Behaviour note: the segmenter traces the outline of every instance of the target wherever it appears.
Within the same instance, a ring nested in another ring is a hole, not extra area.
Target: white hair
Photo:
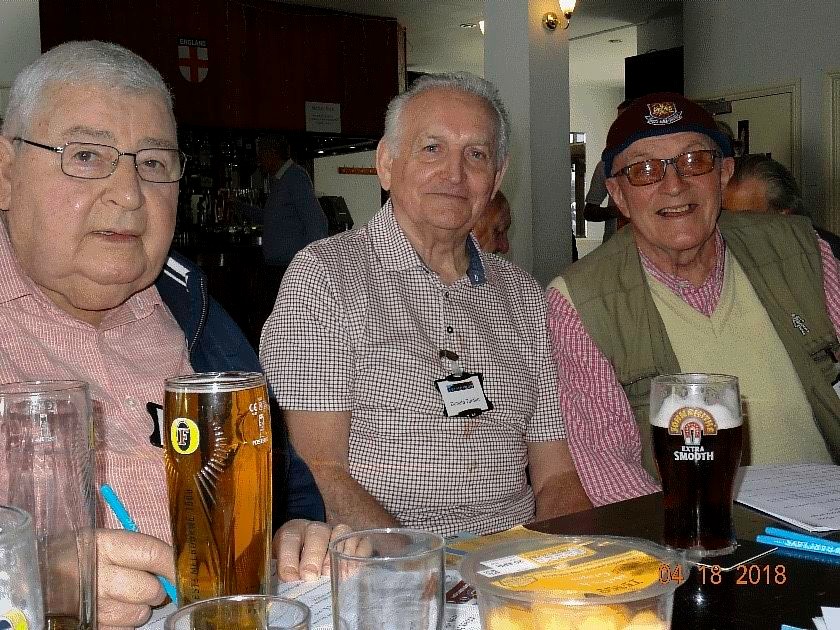
[[[431,74],[424,75],[415,80],[406,92],[396,97],[389,103],[385,118],[384,138],[392,152],[398,151],[402,125],[402,114],[408,102],[419,95],[434,89],[462,91],[476,96],[483,100],[494,114],[496,121],[496,136],[495,157],[497,169],[501,167],[509,153],[510,123],[509,116],[496,87],[492,82],[468,72],[452,72],[454,73]]]
[[[96,84],[117,89],[140,93],[157,92],[164,100],[171,115],[172,113],[172,96],[161,76],[148,62],[129,50],[113,43],[92,40],[65,42],[49,50],[18,74],[12,86],[2,128],[2,134],[10,139],[16,136],[25,136],[49,89],[57,84],[77,85]]]

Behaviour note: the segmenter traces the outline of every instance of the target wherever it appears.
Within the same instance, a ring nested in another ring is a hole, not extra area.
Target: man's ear
[[[623,216],[630,220],[629,209],[620,186],[616,178],[607,178],[605,182],[608,192],[613,201]]]
[[[721,192],[725,189],[735,170],[735,162],[734,158],[728,157],[724,157],[721,162],[720,180],[721,182]]]
[[[376,153],[376,168],[381,187],[386,191],[390,191],[391,181],[391,170],[393,162],[393,156],[385,138],[378,142]]]
[[[0,210],[8,210],[11,205],[11,189],[12,173],[15,157],[15,151],[11,141],[0,135]]]
[[[496,173],[494,181],[494,185],[490,200],[492,200],[500,189],[502,181],[510,162],[510,157],[508,156],[503,163]]]

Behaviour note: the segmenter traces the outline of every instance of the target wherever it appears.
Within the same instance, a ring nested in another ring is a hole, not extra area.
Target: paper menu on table
[[[840,530],[840,466],[828,464],[791,464],[785,465],[743,467],[739,473],[740,479],[736,501],[808,531],[817,532]]]
[[[822,618],[826,626],[827,630],[840,630],[840,608],[823,607],[821,608],[823,616]]]
[[[277,588],[277,595],[298,600],[310,607],[311,617],[311,630],[333,630],[331,599],[331,586],[329,577],[310,582],[298,582],[280,583]],[[481,630],[478,608],[473,598],[472,603],[458,604],[446,604],[444,612],[444,630]],[[456,571],[447,570],[446,574],[445,591],[449,591],[461,581],[460,574]]]
[[[280,583],[275,586],[275,593],[280,596],[299,600],[310,608],[311,616],[311,630],[333,630],[331,600],[331,587],[330,580],[327,576],[316,581]],[[455,604],[447,603],[444,610],[444,630],[481,630],[478,607],[474,598],[471,603]],[[153,616],[140,630],[163,630],[165,618],[176,611],[175,605],[170,604],[154,611]],[[461,582],[460,573],[447,570],[446,575],[445,592],[463,593],[464,588],[454,588]]]

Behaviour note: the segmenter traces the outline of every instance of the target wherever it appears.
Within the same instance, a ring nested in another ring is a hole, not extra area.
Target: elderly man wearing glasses
[[[747,463],[840,460],[840,401],[834,390],[840,321],[840,271],[828,245],[818,238],[807,219],[762,215],[721,215],[721,196],[734,167],[729,140],[719,132],[710,114],[679,94],[659,93],[638,99],[612,124],[603,156],[609,193],[630,223],[604,245],[568,269],[548,290],[549,325],[560,370],[559,393],[571,450],[582,482],[594,504],[601,505],[658,490],[650,443],[648,399],[651,377],[664,373],[709,372],[738,375],[745,404],[748,432]]]
[[[0,382],[42,379],[75,379],[89,381],[94,410],[97,483],[109,482],[124,499],[143,534],[107,529],[117,527],[107,510],[98,510],[102,528],[98,533],[98,627],[136,627],[149,618],[150,606],[162,603],[164,594],[154,574],[174,578],[165,482],[160,444],[153,444],[155,405],[163,401],[163,378],[199,370],[260,369],[254,352],[222,309],[209,297],[201,273],[186,260],[167,256],[175,225],[178,186],[186,161],[178,146],[171,97],[160,75],[144,60],[119,46],[98,42],[69,42],[50,50],[21,72],[12,87],[0,144]],[[320,574],[331,528],[299,519],[282,526],[274,540],[281,578]],[[0,486],[9,482],[11,472],[0,465]]]

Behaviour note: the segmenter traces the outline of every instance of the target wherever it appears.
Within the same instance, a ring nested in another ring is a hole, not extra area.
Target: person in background
[[[597,222],[604,222],[604,230],[602,242],[606,242],[616,231],[626,223],[626,219],[618,210],[608,193],[603,161],[599,161],[594,169],[589,189],[585,198],[584,217],[586,221]],[[617,116],[621,114],[630,104],[632,100],[625,100],[617,106]],[[607,206],[601,206],[606,198]]]
[[[511,210],[508,200],[500,189],[487,205],[485,211],[481,213],[473,229],[474,234],[482,251],[489,253],[507,254],[509,250],[509,244],[507,233],[511,225]]]
[[[284,137],[276,135],[264,135],[257,138],[256,145],[257,160],[263,176],[266,198],[263,209],[249,208],[248,214],[263,224],[263,252],[266,265],[280,270],[280,277],[298,251],[310,243],[328,236],[328,222],[315,194],[312,182],[306,170],[291,159],[289,144]]]
[[[834,390],[840,321],[840,269],[827,244],[816,236],[807,218],[770,215],[721,213],[722,195],[735,167],[728,138],[720,132],[708,112],[679,94],[661,93],[639,98],[612,124],[603,156],[609,192],[632,226],[570,267],[550,285],[548,322],[560,371],[559,396],[574,461],[590,498],[597,506],[658,490],[651,446],[648,402],[653,376],[688,371],[737,375],[746,410],[744,463],[840,462],[840,400]]]
[[[178,188],[186,160],[179,150],[171,96],[159,73],[136,54],[111,43],[91,41],[64,43],[43,54],[14,79],[0,139],[0,379],[4,382],[46,379],[77,379],[90,383],[95,437],[95,484],[109,483],[123,499],[142,533],[124,532],[101,501],[97,509],[98,628],[131,628],[142,625],[165,596],[155,574],[174,579],[166,484],[161,446],[151,442],[165,378],[199,370],[259,369],[259,363],[236,325],[208,295],[201,273],[187,260],[168,253],[175,227]],[[296,519],[282,526],[273,539],[280,577],[318,576],[326,567],[324,561],[330,536],[348,530]],[[0,486],[8,483],[11,471],[0,469]]]
[[[768,212],[786,215],[798,215],[809,216],[805,209],[799,186],[791,172],[782,164],[765,155],[755,154],[744,157],[737,161],[735,171],[724,191],[723,209],[734,212]],[[830,231],[814,226],[818,236],[830,245],[835,258],[840,258],[840,237]]]
[[[313,472],[326,504],[328,522],[345,522],[355,527],[404,525],[449,535],[466,531],[483,534],[589,507],[569,455],[555,391],[557,376],[549,351],[543,292],[532,277],[503,258],[479,251],[469,233],[499,187],[508,164],[509,119],[493,84],[468,73],[423,76],[389,105],[376,161],[379,180],[391,197],[366,226],[310,245],[296,256],[282,283],[277,303],[263,330],[259,353],[272,387],[284,409],[292,441]]]

